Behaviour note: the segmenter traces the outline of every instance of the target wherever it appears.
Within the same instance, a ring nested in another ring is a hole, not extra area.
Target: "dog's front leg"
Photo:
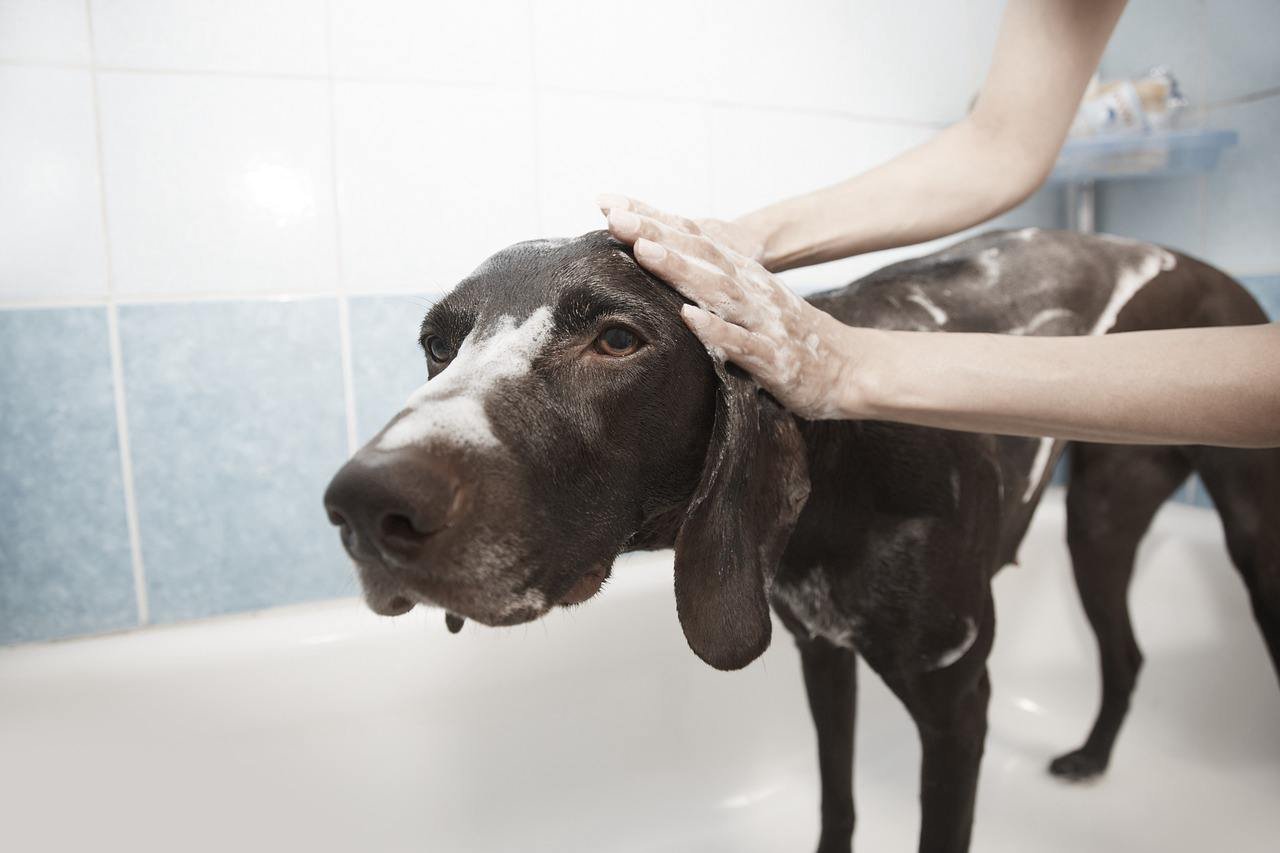
[[[821,786],[821,833],[817,853],[850,853],[855,816],[852,788],[856,690],[856,656],[853,651],[836,646],[822,639],[798,641],[810,710],[816,728]]]
[[[929,709],[910,707],[921,737],[923,757],[921,775],[921,833],[919,847],[920,853],[963,853],[969,849],[979,771],[987,728],[987,710],[990,694],[989,679],[984,665],[979,676],[965,688]]]

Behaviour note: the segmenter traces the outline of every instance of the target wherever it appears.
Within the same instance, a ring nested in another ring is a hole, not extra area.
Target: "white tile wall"
[[[622,192],[668,209],[700,216],[711,208],[707,107],[701,104],[640,98],[617,99],[606,96],[566,93],[547,93],[540,99],[538,144],[541,223],[544,234],[555,236],[573,235],[603,227],[603,220],[593,201],[599,192]]]
[[[332,291],[337,286],[328,90],[322,81],[100,72],[99,78],[107,209],[116,291],[123,294],[170,294]]]
[[[445,290],[492,253],[512,243],[537,235],[532,99],[527,91],[517,90],[393,83],[341,82],[335,89],[335,116],[339,210],[342,220],[343,279],[353,291],[422,291]]]
[[[414,2],[410,0],[332,0],[333,30],[333,71],[343,77],[428,80],[459,83],[527,82],[532,42],[529,24],[529,0],[467,0],[463,2]]]
[[[90,54],[85,0],[0,0],[0,61],[53,62],[83,64],[89,62]]]
[[[564,89],[665,96],[683,99],[708,97],[713,77],[732,71],[720,62],[708,42],[709,33],[720,26],[707,3],[684,0],[650,0],[641,4],[602,3],[597,0],[534,0],[534,14],[537,82],[542,86]]]
[[[92,0],[94,50],[99,65],[134,68],[323,75],[327,73],[325,0],[102,0]]]
[[[688,214],[725,216],[842,178],[894,155],[963,113],[986,71],[1002,0],[928,0],[911,8],[875,0],[655,0],[643,4],[581,0],[489,0],[449,4],[383,0],[0,0],[1,222],[7,249],[0,258],[0,297],[8,302],[102,299],[111,276],[116,294],[127,299],[182,298],[195,294],[414,291],[444,287],[495,248],[526,236],[580,233],[601,224],[591,200],[601,190],[625,191]],[[1113,195],[1118,220],[1154,238],[1188,243],[1219,263],[1253,272],[1273,268],[1274,182],[1273,103],[1216,114],[1248,131],[1229,168],[1198,187]],[[1229,97],[1254,83],[1276,85],[1264,21],[1277,8],[1264,2],[1133,1],[1108,59],[1110,71],[1172,59],[1191,90]],[[876,256],[790,275],[801,287],[844,280],[885,260]],[[1019,213],[1021,221],[1057,218],[1053,198],[1043,197]],[[1197,221],[1173,220],[1167,198],[1194,197]]]
[[[105,246],[99,187],[91,76],[87,70],[46,67],[0,66],[0,299],[42,301],[59,295],[100,296],[106,292]]]

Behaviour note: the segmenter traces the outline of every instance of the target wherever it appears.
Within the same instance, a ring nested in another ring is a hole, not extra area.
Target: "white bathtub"
[[[22,851],[807,851],[817,839],[817,790],[814,752],[796,655],[780,625],[771,651],[744,672],[723,675],[700,664],[686,648],[673,612],[669,552],[621,559],[603,596],[586,606],[517,629],[489,630],[472,624],[450,637],[438,611],[381,619],[350,600],[0,652],[0,851]],[[1182,505],[1164,509],[1142,552],[1132,602],[1147,664],[1108,776],[1099,783],[1077,787],[1051,779],[1043,769],[1051,756],[1079,744],[1091,723],[1098,691],[1093,642],[1077,604],[1066,558],[1061,497],[1051,493],[1022,549],[1021,563],[996,579],[1000,628],[991,667],[994,693],[974,841],[976,851],[1274,851],[1280,832],[1280,690],[1236,577],[1225,556],[1215,515]],[[872,673],[860,673],[856,846],[863,851],[915,850],[918,747],[909,719]]]

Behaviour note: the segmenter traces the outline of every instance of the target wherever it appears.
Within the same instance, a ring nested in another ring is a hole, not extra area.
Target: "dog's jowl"
[[[445,607],[453,631],[467,618],[489,625],[516,624],[594,596],[623,551],[675,547],[676,609],[691,650],[712,666],[730,670],[750,664],[771,641],[771,607],[796,639],[817,732],[822,787],[820,851],[848,851],[853,830],[852,761],[856,656],[860,655],[901,700],[917,724],[923,748],[921,850],[958,852],[968,847],[990,690],[985,663],[996,631],[989,581],[1013,559],[1063,443],[872,422],[807,422],[791,416],[736,368],[713,361],[680,319],[681,296],[640,269],[624,247],[600,231],[573,240],[524,242],[496,254],[431,309],[420,328],[429,379],[380,433],[338,472],[325,495],[326,507],[356,565],[370,608],[394,616],[422,603]],[[1194,259],[1132,241],[1030,229],[982,235],[925,258],[897,264],[810,301],[847,324],[904,330],[1069,335],[1266,322],[1262,310],[1234,280]],[[1142,662],[1125,601],[1136,548],[1158,507],[1194,470],[1214,500],[1273,662],[1280,660],[1280,451],[1075,444],[1068,495],[1068,541],[1079,591],[1099,643],[1103,688],[1102,708],[1084,745],[1052,761],[1049,772],[1074,780],[1105,770]]]

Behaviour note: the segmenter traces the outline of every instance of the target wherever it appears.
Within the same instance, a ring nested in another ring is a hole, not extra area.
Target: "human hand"
[[[796,296],[781,281],[751,257],[714,238],[716,228],[661,211],[624,196],[605,195],[597,199],[614,237],[633,246],[637,262],[694,302],[681,310],[686,324],[713,353],[746,369],[790,411],[810,419],[848,417],[865,409],[856,379],[860,354],[854,345],[855,331]],[[732,230],[725,230],[728,239],[733,240]]]

